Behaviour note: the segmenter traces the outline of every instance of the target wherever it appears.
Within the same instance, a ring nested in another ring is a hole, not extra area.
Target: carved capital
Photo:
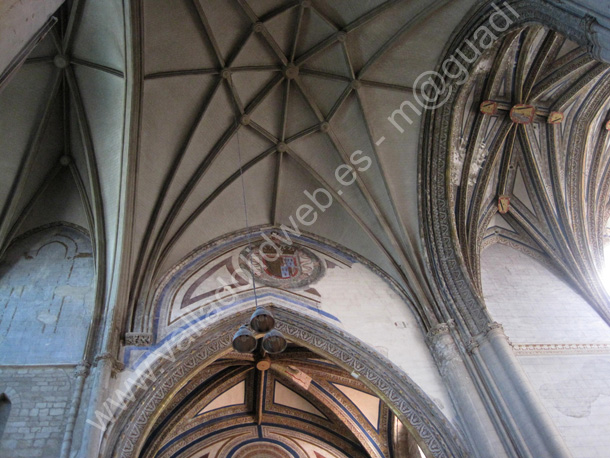
[[[487,329],[486,333],[488,333],[497,330],[500,332],[504,333],[503,327],[500,323],[496,322],[492,322],[487,325]]]
[[[472,354],[474,350],[478,348],[483,341],[489,341],[493,337],[500,337],[504,339],[511,347],[513,346],[508,338],[505,333],[503,327],[500,323],[492,322],[487,324],[485,331],[482,332],[475,336],[471,338],[466,348],[469,353]]]
[[[480,345],[480,341],[476,337],[472,337],[474,338],[471,338],[466,347],[467,352],[470,354],[472,354]]]
[[[513,345],[510,341],[505,332],[502,325],[501,324],[496,322],[491,322],[493,323],[488,324],[487,329],[485,333],[485,336],[489,338],[490,334],[499,336],[506,340],[508,344],[512,347]]]
[[[446,323],[440,323],[432,327],[427,333],[426,338],[429,342],[433,342],[435,340],[440,336],[447,334],[453,329],[455,328],[455,323],[453,319],[449,319]]]
[[[429,330],[427,334],[427,338],[428,340],[432,340],[436,339],[440,335],[449,333],[449,326],[445,323],[440,323]]]
[[[75,376],[78,377],[85,377],[89,375],[91,365],[86,361],[83,360],[76,366],[75,371]]]
[[[150,346],[152,343],[153,337],[151,333],[129,332],[125,334],[125,346]]]
[[[111,353],[106,352],[100,354],[95,357],[94,362],[94,366],[98,366],[100,361],[107,361],[111,366],[111,376],[114,377],[125,368],[124,364],[117,360]]]

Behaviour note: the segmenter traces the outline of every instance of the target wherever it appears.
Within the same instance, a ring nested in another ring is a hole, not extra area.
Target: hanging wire
[[[248,218],[248,211],[246,195],[245,189],[245,185],[244,174],[242,166],[241,150],[240,141],[240,132],[241,128],[238,128],[236,134],[237,138],[238,160],[242,189],[243,204],[244,208],[246,229],[247,231],[247,237],[250,256],[250,269],[251,273],[255,304],[256,308],[258,308],[256,285],[255,279],[253,271],[253,252],[251,240],[251,233]]]

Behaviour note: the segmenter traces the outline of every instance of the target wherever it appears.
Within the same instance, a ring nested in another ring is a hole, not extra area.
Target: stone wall
[[[519,360],[553,421],[561,432],[574,457],[583,458],[606,457],[610,446],[610,355],[596,355],[577,354],[571,355],[536,356],[520,356]]]
[[[43,364],[64,364],[77,363],[81,360],[93,309],[95,288],[92,248],[89,239],[83,232],[68,226],[53,226],[32,233],[13,244],[0,264],[0,365]]]
[[[23,368],[0,366],[0,393],[5,393],[11,402],[11,410],[0,445],[0,457],[7,458],[58,457],[60,450],[66,424],[66,417],[72,394],[73,366],[41,367]]]
[[[364,265],[356,263],[348,269],[330,269],[322,280],[315,285],[322,297],[321,308],[341,319],[339,325],[347,332],[373,347],[387,357],[408,375],[436,404],[451,421],[456,417],[449,395],[426,343],[424,334],[417,321],[413,312],[401,297],[382,279],[374,274]]]
[[[513,343],[610,343],[610,328],[580,294],[555,273],[551,272],[548,267],[526,255],[503,245],[495,244],[484,250],[481,257],[481,271],[484,297],[486,305],[494,320],[502,323],[506,333]]]

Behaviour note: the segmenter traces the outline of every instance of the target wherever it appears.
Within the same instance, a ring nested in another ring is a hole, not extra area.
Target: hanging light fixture
[[[287,346],[287,342],[283,334],[279,331],[274,329],[268,332],[263,338],[262,346],[265,351],[270,354],[277,354],[283,352]]]
[[[275,324],[275,320],[272,313],[265,308],[258,305],[251,317],[250,322],[250,327],[255,331],[259,333],[266,333],[270,331],[274,328]]]
[[[287,342],[282,333],[274,329],[275,323],[275,319],[272,313],[265,308],[258,305],[255,279],[252,275],[252,283],[255,305],[255,310],[250,319],[250,329],[247,325],[242,325],[233,337],[232,345],[235,350],[241,353],[251,353],[257,348],[257,340],[253,332],[265,335],[262,342],[262,346],[265,351],[270,354],[282,353],[287,346]],[[245,218],[245,222],[248,235],[248,243],[251,253],[252,249],[250,237],[251,236],[248,220],[248,212],[245,187],[241,157],[241,151],[238,130],[237,135],[237,143],[239,166],[241,181]]]
[[[239,329],[235,334],[232,341],[233,348],[237,351],[241,353],[251,353],[256,349],[257,345],[257,340],[250,329],[246,325],[242,325]]]

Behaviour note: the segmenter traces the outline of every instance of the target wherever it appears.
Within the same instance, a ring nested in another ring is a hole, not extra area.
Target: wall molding
[[[610,343],[540,343],[536,344],[513,344],[514,353],[518,356],[530,356],[553,355],[570,355],[603,354],[610,354]]]

